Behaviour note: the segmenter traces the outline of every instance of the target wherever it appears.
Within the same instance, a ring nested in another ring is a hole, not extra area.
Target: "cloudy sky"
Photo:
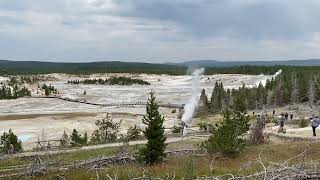
[[[168,62],[201,59],[235,60],[274,60],[320,58],[320,0],[303,1],[299,0],[0,0],[0,59],[26,60],[67,61],[77,62],[111,60],[155,62]]]

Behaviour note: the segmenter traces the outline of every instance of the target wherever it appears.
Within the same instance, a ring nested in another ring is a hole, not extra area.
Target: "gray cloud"
[[[317,20],[320,19],[320,2],[316,0],[303,1],[295,0],[245,0],[241,1],[235,0],[87,0],[56,0],[52,1],[46,0],[12,0],[8,1],[0,1],[0,54],[2,59],[20,59],[84,61],[94,60],[165,61],[177,59],[291,59],[320,58],[320,26]]]
[[[308,3],[300,1],[234,1],[230,0],[212,1],[176,1],[164,0],[160,1],[152,0],[138,0],[134,1],[126,0],[116,0],[118,5],[127,7],[119,14],[126,16],[130,16],[167,21],[173,21],[186,29],[192,34],[202,37],[221,36],[229,36],[237,38],[264,39],[284,39],[288,38],[290,39],[299,38],[306,33],[314,32],[318,32],[320,27],[316,20],[320,18],[320,13],[319,9],[320,5],[319,1],[308,1]]]

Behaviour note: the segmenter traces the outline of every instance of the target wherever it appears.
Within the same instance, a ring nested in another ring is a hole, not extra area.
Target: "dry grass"
[[[58,174],[66,176],[69,179],[85,179],[96,178],[98,172],[100,179],[106,179],[106,175],[117,176],[121,179],[125,179],[142,176],[143,174],[147,175],[151,175],[154,177],[160,177],[164,178],[168,176],[175,176],[178,180],[182,177],[195,177],[201,175],[219,175],[231,173],[238,175],[246,175],[262,169],[261,164],[256,163],[260,153],[261,153],[261,157],[264,162],[276,162],[281,163],[301,153],[309,146],[305,156],[302,158],[293,159],[288,163],[293,164],[311,161],[318,162],[320,159],[320,142],[288,142],[290,143],[274,144],[267,144],[249,147],[238,157],[234,159],[223,157],[218,157],[213,160],[213,156],[195,156],[173,157],[169,157],[167,162],[151,166],[143,166],[135,164],[120,165],[109,167],[97,171],[90,171],[82,169],[73,171],[54,173],[38,178],[43,179],[52,179]]]

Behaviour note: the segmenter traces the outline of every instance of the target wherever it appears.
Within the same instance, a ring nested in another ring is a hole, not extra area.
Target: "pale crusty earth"
[[[121,128],[123,134],[129,126],[136,124],[143,127],[141,119],[145,113],[145,106],[113,107],[101,107],[65,101],[57,99],[29,98],[21,98],[16,100],[0,100],[0,132],[6,131],[10,128],[16,133],[23,142],[25,149],[34,147],[36,141],[44,136],[46,140],[59,139],[65,130],[68,134],[75,128],[82,133],[86,132],[90,135],[92,131],[96,128],[95,121],[102,118],[108,113],[117,122],[122,121]],[[191,96],[191,85],[192,77],[187,75],[183,76],[155,75],[137,74],[96,74],[88,76],[81,76],[58,74],[49,74],[51,80],[44,83],[54,85],[63,97],[86,100],[87,102],[102,103],[127,103],[146,102],[150,91],[154,90],[159,103],[185,104]],[[218,75],[201,76],[201,88],[205,88],[209,98],[215,82],[223,82],[225,88],[236,88],[242,86],[243,83],[249,86],[254,86],[274,77],[270,75],[261,75],[257,76],[253,75],[225,74],[216,74]],[[105,78],[116,75],[123,75],[142,79],[151,83],[151,86],[139,86],[141,85],[125,86],[91,85],[73,85],[65,83],[70,80],[89,78]],[[165,126],[170,127],[179,123],[178,112],[172,113],[173,108],[160,108],[161,113],[166,117]],[[37,85],[31,87],[33,96],[40,96],[41,94],[37,94]],[[0,77],[0,80],[6,80],[6,77]],[[85,90],[88,95],[82,95]]]

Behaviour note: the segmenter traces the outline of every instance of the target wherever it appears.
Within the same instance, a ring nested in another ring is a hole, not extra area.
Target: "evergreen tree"
[[[81,144],[83,145],[87,145],[88,143],[88,135],[86,131],[84,134],[84,136],[81,140]]]
[[[97,135],[101,135],[101,137],[94,137],[95,140],[97,140],[101,138],[101,142],[92,142],[94,143],[98,143],[115,142],[118,138],[118,134],[121,122],[121,120],[119,123],[113,122],[113,121],[109,115],[107,113],[107,116],[101,120],[97,120],[96,123],[97,127],[98,125],[98,130],[100,133],[95,132],[95,136]]]
[[[246,144],[245,140],[244,135],[249,129],[249,120],[250,120],[249,116],[242,112],[238,111],[232,111],[226,110],[223,114],[223,120],[215,126],[212,131],[212,134],[209,139],[203,142],[202,145],[209,153],[217,153],[219,152],[226,156],[230,157],[234,157],[238,155],[244,148]]]
[[[232,103],[231,104],[232,98],[231,97],[231,93],[230,89],[227,89],[225,96],[225,104],[226,108],[230,108],[230,107]]]
[[[145,147],[143,147],[140,151],[140,160],[144,162],[146,164],[152,164],[163,161],[163,159],[167,156],[164,152],[166,147],[166,138],[164,135],[164,126],[163,128],[164,117],[160,115],[159,111],[158,110],[159,106],[157,105],[155,96],[153,91],[150,92],[150,97],[148,100],[146,107],[146,114],[143,119],[143,123],[147,126],[145,130],[143,132],[148,141]]]
[[[267,94],[267,100],[266,104],[267,102],[267,107],[269,107],[269,108],[273,106],[274,102],[274,98],[273,91],[269,90]]]
[[[17,85],[14,85],[13,88],[13,98],[16,99],[18,98],[18,95],[19,89]]]
[[[138,139],[142,136],[141,135],[142,130],[136,125],[135,124],[132,128],[132,126],[127,130],[126,141],[133,141]]]
[[[293,83],[292,88],[290,100],[292,103],[298,103],[299,101],[299,92],[298,88],[297,81],[295,78],[292,83]]]
[[[70,136],[71,142],[69,143],[73,146],[76,146],[81,145],[81,138],[82,140],[81,136],[76,129],[73,129],[73,131],[71,135]]]
[[[90,141],[90,143],[94,144],[101,143],[103,140],[101,132],[97,129],[92,133],[92,135]]]
[[[215,95],[215,91],[213,90],[211,95],[210,102],[209,106],[212,111],[214,111]]]
[[[245,101],[245,95],[241,93],[239,93],[235,98],[233,106],[234,111],[241,112],[246,112],[247,109]]]
[[[64,130],[62,137],[61,136],[60,146],[64,147],[68,147],[70,143],[70,140],[68,135]]]
[[[200,103],[201,101],[202,105],[207,106],[208,104],[208,100],[205,90],[206,89],[202,89],[200,97]]]
[[[22,143],[18,138],[13,132],[10,128],[8,133],[6,132],[3,133],[0,138],[0,151],[3,153],[13,153],[17,152],[22,151]]]

